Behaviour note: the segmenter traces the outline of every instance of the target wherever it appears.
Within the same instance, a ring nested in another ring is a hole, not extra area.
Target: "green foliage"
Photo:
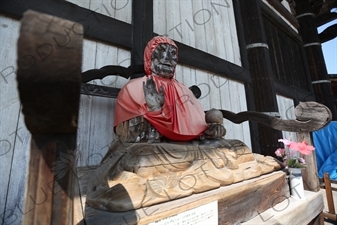
[[[292,158],[294,159],[289,159],[287,160],[287,164],[289,168],[306,168],[306,165],[305,165],[301,163],[300,163],[298,158]]]

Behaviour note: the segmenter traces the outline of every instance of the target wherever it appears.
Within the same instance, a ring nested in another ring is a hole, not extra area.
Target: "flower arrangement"
[[[295,142],[285,139],[279,139],[278,141],[283,143],[285,146],[285,148],[278,148],[275,152],[276,156],[281,157],[285,166],[288,166],[288,168],[304,168],[306,167],[306,163],[304,159],[298,156],[297,152],[298,152],[305,155],[309,155],[315,148],[312,146],[307,144],[305,141],[301,142]]]

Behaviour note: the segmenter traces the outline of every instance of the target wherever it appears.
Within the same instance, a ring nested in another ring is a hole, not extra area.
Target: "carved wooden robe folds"
[[[87,188],[87,204],[95,208],[112,211],[126,211],[164,202],[217,188],[259,176],[280,169],[280,165],[272,158],[254,154],[245,144],[237,140],[226,140],[221,138],[226,132],[222,125],[222,116],[220,111],[213,110],[212,114],[205,115],[198,101],[190,90],[173,78],[177,57],[177,48],[173,41],[164,37],[155,37],[147,45],[144,55],[144,64],[146,77],[134,79],[124,86],[117,99],[115,121],[116,139],[100,165],[92,175]],[[186,104],[181,100],[182,96],[189,100]],[[167,107],[171,110],[162,110]]]
[[[188,196],[194,193],[198,193],[217,188],[224,185],[228,185],[265,174],[280,168],[279,164],[271,157],[265,157],[257,154],[253,154],[247,146],[240,141],[219,139],[214,141],[206,141],[205,143],[191,142],[182,144],[168,143],[127,143],[115,142],[112,148],[115,149],[102,163],[92,176],[88,186],[87,203],[91,206],[95,208],[112,211],[125,211],[142,207],[149,206],[154,204]]]

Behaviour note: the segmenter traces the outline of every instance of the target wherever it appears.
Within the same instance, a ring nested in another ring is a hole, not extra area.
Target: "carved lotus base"
[[[266,157],[257,154],[253,154],[245,144],[237,140],[227,140],[221,139],[215,141],[204,143],[195,142],[187,143],[140,143],[128,144],[115,142],[112,148],[112,150],[99,167],[92,175],[88,185],[87,202],[92,207],[104,210],[113,211],[125,211],[148,206],[188,196],[197,193],[203,192],[259,176],[280,169],[280,165],[271,157]]]

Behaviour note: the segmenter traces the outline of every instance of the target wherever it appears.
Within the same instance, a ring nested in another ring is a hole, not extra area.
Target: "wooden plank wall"
[[[78,134],[78,143],[77,166],[90,166],[98,164],[108,149],[110,143],[114,140],[113,125],[115,99],[111,99],[92,96],[81,95],[81,99]],[[176,79],[187,86],[196,85],[201,89],[202,95],[199,99],[203,109],[207,110],[213,108],[218,108],[230,110],[236,113],[247,110],[245,92],[243,84],[208,73],[194,68],[178,65],[176,69]],[[111,46],[87,40],[84,43],[83,71],[89,68],[97,68],[104,65],[113,64],[120,64],[127,67],[130,63],[130,52]],[[248,122],[238,125],[226,120],[225,119],[224,124],[227,130],[226,138],[231,139],[238,139],[244,141],[250,148],[251,144],[249,126]],[[126,79],[114,76],[110,76],[102,80],[96,80],[92,82],[100,85],[117,87],[121,88],[127,81]]]
[[[30,135],[25,127],[19,101],[15,76],[16,64],[16,44],[19,32],[20,21],[0,15],[0,57],[1,61],[0,92],[0,169],[1,173],[0,188],[0,224],[20,224],[22,219],[24,195],[27,171]],[[190,22],[193,30],[183,29],[187,38],[171,37],[184,43],[211,53],[241,66],[232,7],[227,7],[216,5],[212,6],[210,1],[173,1],[169,5],[164,1],[155,1],[155,32],[159,33],[157,20],[161,16],[157,9],[164,3],[167,4],[162,10],[174,13],[179,8],[179,18],[185,23],[181,26],[188,26],[186,20]],[[81,99],[78,134],[77,166],[86,166],[97,165],[108,149],[109,144],[113,141],[113,117],[115,100],[83,95]],[[176,78],[187,86],[198,85],[203,92],[200,101],[204,109],[219,108],[238,112],[247,110],[244,84],[231,80],[200,70],[182,65],[178,65]],[[83,71],[94,68],[98,68],[105,65],[115,65],[130,66],[130,51],[103,43],[86,39],[84,43],[83,54]],[[80,6],[110,16],[131,24],[131,1],[126,0],[120,1],[71,1]],[[238,125],[224,120],[227,131],[226,139],[235,138],[243,141],[250,146],[250,134],[248,122]],[[97,80],[92,83],[114,87],[122,87],[128,80],[111,76],[101,81]],[[211,17],[205,25],[192,24],[194,20],[201,23],[207,17]],[[219,1],[217,4],[226,5],[226,1]],[[169,28],[171,24],[166,24],[164,29]],[[111,2],[117,4],[112,7]],[[195,13],[190,12],[191,7]]]
[[[25,191],[25,186],[29,156],[28,157],[30,138],[30,134],[25,126],[20,108],[21,106],[18,95],[16,77],[16,43],[18,38],[20,22],[8,17],[0,15],[0,59],[1,57],[0,74],[0,171],[1,175],[0,184],[0,224],[21,224],[22,214],[25,213],[23,207],[23,202]]]
[[[79,118],[79,122],[77,143],[77,166],[86,166],[97,165],[108,150],[109,144],[114,140],[113,123],[115,103],[116,100],[111,98],[105,98],[93,96],[81,95]],[[107,65],[119,65],[127,67],[130,65],[130,51],[124,50],[116,47],[93,41],[85,40],[83,48],[83,62],[82,70],[85,71],[89,69],[98,68]],[[122,77],[114,76],[110,76],[100,80],[95,80],[90,83],[94,84],[121,88],[128,80]]]
[[[190,18],[181,18],[187,23],[185,20],[192,19],[198,23],[202,23],[204,17],[210,20],[203,25],[195,24],[195,33],[188,32],[189,40],[194,40],[197,46],[178,38],[179,34],[171,37],[176,40],[200,49],[205,50],[210,49],[210,54],[219,54],[225,59],[239,65],[241,64],[239,52],[233,11],[232,7],[227,5],[226,1],[220,1],[212,6],[210,1],[172,1],[170,4],[164,1],[154,1],[154,18],[161,17],[161,21],[154,19],[154,32],[159,33],[156,29],[160,23],[165,22],[164,15],[174,20],[167,20],[171,24],[180,21],[180,15],[177,17],[165,13],[168,12],[175,13],[180,3],[181,15],[190,15]],[[78,136],[78,143],[77,166],[88,166],[97,165],[105,154],[110,144],[114,139],[113,129],[114,105],[116,100],[90,96],[82,96],[81,99]],[[200,99],[201,104],[205,110],[212,108],[220,108],[236,112],[245,111],[247,110],[245,93],[243,84],[200,70],[180,65],[178,65],[176,71],[176,79],[188,86],[194,85],[198,85],[203,94]],[[130,56],[128,51],[119,48],[88,40],[84,41],[83,58],[83,71],[92,68],[98,68],[105,65],[120,64],[124,66],[130,65]],[[78,5],[115,18],[131,24],[131,18],[121,16],[131,11],[131,1],[118,2],[116,9],[121,8],[120,10],[115,10],[115,14],[107,14],[106,7],[111,1],[70,1]],[[231,139],[238,139],[244,141],[250,148],[251,144],[249,126],[248,122],[238,125],[225,120],[225,126],[227,130],[226,138]],[[112,76],[101,81],[97,80],[92,82],[101,85],[117,87],[121,87],[128,81],[122,78]],[[213,25],[222,21],[226,21],[227,26],[221,26],[220,32],[215,33],[215,29]],[[206,43],[206,38],[219,36],[218,41],[216,46],[213,41]],[[203,27],[213,30],[207,36]],[[194,3],[193,9],[195,13],[191,12],[191,5],[185,5]],[[223,42],[223,38],[229,38],[230,41]],[[220,50],[227,48],[227,52]],[[197,38],[201,35],[204,39]],[[171,26],[164,23],[163,26]]]
[[[278,12],[272,5],[271,6],[267,0],[262,0],[262,2],[270,8],[278,17],[282,18],[283,21],[287,23],[290,28],[291,26],[291,30],[292,28],[297,34],[298,32],[298,31],[287,19],[282,16],[280,12]],[[288,3],[285,1],[280,2],[287,8],[287,10],[291,12],[290,8],[289,7],[289,3]]]
[[[236,113],[243,111],[247,111],[246,97],[245,93],[244,84],[228,79],[224,78],[208,72],[193,68],[181,65],[178,65],[176,69],[176,79],[187,86],[196,85],[201,89],[202,94],[199,100],[204,110],[208,110],[212,108],[224,109],[232,111]],[[249,125],[247,121],[241,124],[235,124],[227,120],[224,120],[224,125],[227,130],[226,139],[238,139],[242,141],[251,147],[251,143]]]
[[[115,99],[111,99],[92,96],[82,95],[80,104],[78,133],[77,144],[77,159],[76,157],[77,166],[87,166],[98,165],[114,138],[113,125]],[[127,67],[131,64],[131,56],[129,51],[99,42],[85,39],[83,49],[83,57],[82,70],[84,71],[95,68],[99,68],[106,65],[119,65]],[[132,1],[128,0],[115,1],[101,0],[69,0],[73,3],[81,7],[89,9],[96,12],[122,21],[127,23],[131,23],[131,15]],[[95,80],[89,83],[100,85],[121,88],[128,80],[117,76],[110,76],[102,80]]]
[[[188,0],[172,1],[156,0],[154,3],[154,32],[161,35],[165,35],[177,41],[219,57],[235,64],[241,66],[240,52],[237,35],[232,1],[226,0],[214,0],[196,1]],[[238,112],[247,110],[246,97],[243,84],[200,70],[183,66],[178,66],[176,72],[176,79],[188,86],[193,85],[198,85],[204,95],[199,99],[204,109],[219,108]],[[251,148],[251,143],[249,127],[248,123],[237,125],[225,120],[224,123],[227,130],[226,138],[230,139],[235,138],[243,141]]]
[[[96,12],[116,19],[127,23],[131,24],[132,15],[131,11],[132,5],[132,0],[120,0],[116,1],[106,0],[66,0],[79,6]]]
[[[232,1],[228,0],[206,0],[200,1],[184,0],[176,1],[154,0],[154,32],[161,35],[166,35],[175,40],[209,53],[238,65],[241,65],[240,52],[237,35]]]
[[[295,111],[294,100],[290,98],[285,97],[281,95],[276,95],[277,101],[278,106],[280,115],[282,119],[288,119],[286,120],[296,119],[295,115]],[[297,141],[296,134],[295,132],[288,132],[282,131],[283,138],[294,141]]]

